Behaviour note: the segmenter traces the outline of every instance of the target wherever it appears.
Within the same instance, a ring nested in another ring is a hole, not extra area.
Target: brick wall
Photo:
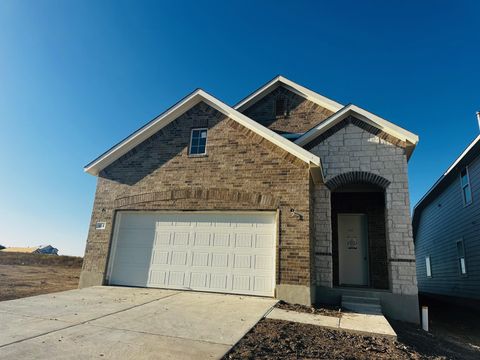
[[[263,125],[273,130],[281,132],[302,133],[312,128],[334,113],[292,92],[281,86],[276,89],[254,104],[249,108],[243,111],[245,115],[257,121]],[[280,96],[286,99],[289,109],[289,116],[275,116],[275,105],[276,99]]]
[[[348,124],[310,148],[311,152],[321,157],[327,182],[341,173],[359,171],[368,172],[379,175],[390,182],[385,191],[386,207],[386,224],[387,254],[389,265],[389,285],[393,293],[408,295],[417,295],[417,288],[415,272],[415,259],[409,206],[408,179],[407,161],[404,148],[399,143],[395,144],[351,123]],[[317,257],[315,278],[318,285],[323,285],[319,278],[332,276]],[[318,227],[324,228],[329,227],[325,224],[326,218],[320,209],[320,215],[315,214],[315,221]],[[316,231],[317,250],[327,248],[324,243],[326,235],[319,239]],[[323,186],[315,192],[317,199],[325,195]]]
[[[98,179],[97,188],[90,226],[82,275],[81,285],[93,285],[91,279],[97,282],[103,278],[107,262],[115,210],[279,210],[279,234],[277,283],[310,286],[311,282],[309,197],[310,187],[310,177],[307,164],[281,149],[205,104],[200,103],[186,113],[102,171]],[[189,158],[187,150],[192,127],[208,127],[207,156]],[[294,208],[304,215],[303,221],[290,216],[289,208]],[[106,230],[95,230],[96,221],[106,221]]]

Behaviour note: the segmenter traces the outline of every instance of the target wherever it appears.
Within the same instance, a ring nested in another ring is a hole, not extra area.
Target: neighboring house
[[[43,254],[58,255],[58,249],[50,245],[40,245],[38,249],[37,249],[35,253]]]
[[[86,166],[84,171],[98,177],[97,188],[79,287],[109,284],[195,290],[276,297],[290,302],[310,305],[315,301],[337,303],[352,295],[374,298],[388,315],[400,319],[418,322],[418,306],[414,250],[410,221],[407,164],[418,140],[417,136],[355,105],[341,105],[279,75],[232,108],[203,90],[196,90]]]
[[[413,221],[417,266],[417,274],[419,291],[426,294],[441,295],[446,299],[454,296],[456,300],[467,299],[480,300],[480,136],[479,135],[455,161],[419,202],[414,209]]]
[[[13,252],[24,253],[41,254],[45,254],[58,255],[58,249],[53,247],[50,245],[39,245],[41,246],[29,247],[11,247],[5,248],[0,251],[5,252]]]

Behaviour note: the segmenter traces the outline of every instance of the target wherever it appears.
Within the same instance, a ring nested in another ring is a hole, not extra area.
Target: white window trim
[[[425,260],[426,272],[427,278],[431,278],[432,277],[431,264],[431,260],[430,255],[426,255],[428,256],[425,256]]]
[[[188,154],[191,157],[199,157],[207,155],[207,151],[208,133],[208,128],[204,127],[200,127],[202,128],[193,128],[191,129],[189,145]],[[196,131],[203,131],[201,130],[205,130],[207,135],[206,137],[205,144],[205,149],[204,153],[193,154],[191,153],[193,136],[193,132]]]
[[[471,205],[473,202],[473,194],[470,179],[468,166],[466,166],[460,170],[460,183],[462,195],[462,198],[464,207]],[[467,203],[466,201],[464,189],[468,186],[470,190],[470,195],[471,199],[470,202]],[[462,184],[462,174],[463,170],[465,170],[467,179],[467,184],[465,185]]]

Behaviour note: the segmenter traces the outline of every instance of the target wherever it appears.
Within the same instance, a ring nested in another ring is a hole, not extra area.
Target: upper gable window
[[[468,205],[472,203],[472,196],[470,183],[469,178],[468,170],[469,169],[465,168],[461,171],[461,185],[464,204],[464,205]]]
[[[207,129],[205,128],[200,128],[198,129],[192,129],[191,134],[189,153],[189,155],[202,155],[206,154]]]
[[[280,96],[276,98],[275,103],[275,115],[276,117],[287,116],[289,115],[288,102],[286,98],[281,96]]]

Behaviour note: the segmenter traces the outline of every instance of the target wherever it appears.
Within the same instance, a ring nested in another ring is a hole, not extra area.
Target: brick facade
[[[410,217],[405,143],[353,117],[345,119],[304,147],[321,158],[325,179],[325,184],[313,184],[308,164],[204,103],[201,102],[104,169],[99,174],[80,283],[80,287],[104,284],[116,212],[124,210],[196,211],[200,210],[223,211],[276,211],[278,228],[276,255],[277,263],[276,281],[278,298],[308,304],[312,300],[310,288],[318,286],[336,296],[343,290],[335,289],[338,260],[336,252],[336,225],[334,220],[338,212],[357,211],[367,213],[369,232],[370,274],[371,284],[378,289],[388,289],[389,303],[385,303],[389,312],[393,314],[397,308],[395,302],[410,296],[410,307],[414,309],[417,293],[414,250]],[[246,115],[277,132],[304,132],[327,118],[333,113],[280,86],[245,111]],[[188,156],[191,128],[208,127],[207,154],[203,156]],[[337,193],[338,188],[360,183],[374,185],[380,188],[381,200],[377,193],[360,195],[354,191]],[[278,95],[287,98],[290,109],[288,116],[274,117],[274,104]],[[106,230],[95,230],[95,224],[100,221],[106,222]],[[301,219],[289,213],[292,208],[302,215]],[[361,209],[355,206],[356,202],[366,205]],[[400,318],[409,319],[406,311]]]
[[[121,210],[277,210],[279,214],[279,236],[277,250],[277,284],[283,284],[311,286],[310,216],[310,176],[307,164],[205,104],[200,103],[103,170],[99,175],[81,279],[81,286],[96,285],[103,283],[107,263],[115,212]],[[189,157],[188,150],[191,129],[195,127],[208,127],[207,156]],[[294,208],[304,215],[303,220],[290,216],[289,208]],[[95,230],[96,221],[106,221],[106,230]]]
[[[303,133],[317,125],[328,117],[334,113],[296,94],[281,86],[280,86],[251,106],[243,111],[245,115],[257,121],[263,125],[275,131],[282,132],[299,133]],[[282,97],[286,100],[289,116],[275,116],[275,102],[278,97]]]
[[[394,294],[411,295],[417,295],[417,288],[415,272],[415,258],[410,215],[407,170],[407,160],[404,147],[398,142],[393,143],[386,139],[356,125],[350,118],[347,123],[338,127],[337,131],[308,149],[321,158],[327,185],[332,184],[332,180],[343,174],[356,172],[371,173],[385,179],[385,202],[386,244],[389,278],[389,288]],[[314,279],[319,286],[333,287],[333,279],[332,242],[328,236],[317,229],[315,233],[315,243],[316,255]],[[324,184],[314,190],[316,205],[315,210],[314,219],[316,228],[332,230],[331,217],[327,212],[327,205],[323,204],[324,199],[331,199],[326,193],[328,189]]]

